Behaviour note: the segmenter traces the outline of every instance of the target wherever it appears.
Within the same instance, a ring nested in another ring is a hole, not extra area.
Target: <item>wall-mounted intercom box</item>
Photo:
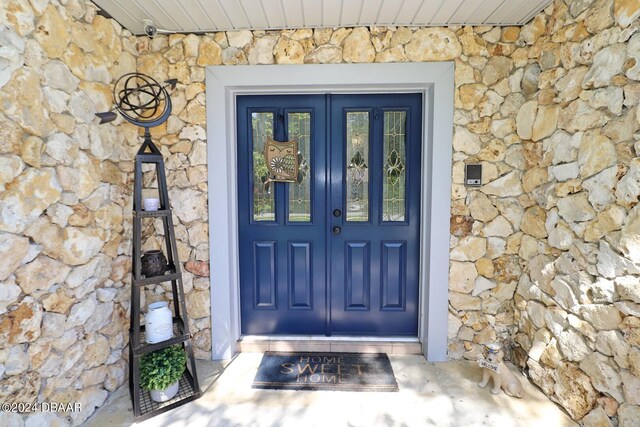
[[[468,186],[477,187],[482,185],[482,164],[465,164],[465,185]]]

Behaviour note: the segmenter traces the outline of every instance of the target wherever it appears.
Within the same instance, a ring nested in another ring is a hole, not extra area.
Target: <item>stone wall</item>
[[[640,3],[622,0],[557,0],[524,27],[405,28],[389,27],[253,31],[132,38],[116,24],[94,15],[92,7],[72,1],[45,10],[22,1],[13,1],[0,16],[9,25],[0,36],[11,47],[0,69],[0,161],[4,164],[0,178],[7,191],[0,193],[0,247],[13,249],[0,259],[1,333],[13,336],[0,352],[0,387],[23,379],[49,401],[55,387],[66,387],[98,405],[124,378],[127,313],[129,260],[131,161],[139,142],[135,129],[123,124],[98,128],[87,110],[104,109],[109,97],[103,90],[119,75],[134,68],[161,80],[176,78],[181,82],[173,93],[174,115],[153,133],[165,157],[181,258],[184,263],[188,311],[198,357],[210,356],[210,337],[205,94],[204,77],[207,65],[386,62],[455,60],[455,97],[449,323],[449,358],[475,360],[486,342],[500,341],[549,397],[586,425],[606,425],[613,420],[625,426],[640,418],[640,252],[638,248],[640,169],[637,157],[640,123]],[[476,189],[463,187],[464,163],[483,163],[483,187]],[[167,298],[167,290],[160,285],[146,293],[146,302]],[[149,225],[145,249],[160,245]],[[63,40],[64,49],[49,42],[53,37]],[[101,34],[97,44],[85,32]],[[100,329],[100,321],[116,320]]]
[[[0,402],[79,402],[83,411],[69,414],[72,424],[80,423],[103,404],[108,394],[124,383],[128,372],[127,361],[131,217],[132,160],[139,143],[136,129],[132,125],[114,124],[99,126],[93,113],[111,108],[111,85],[116,77],[136,69],[136,39],[113,21],[96,15],[95,5],[75,0],[50,1],[3,0],[0,4]],[[68,420],[57,414],[41,412],[23,416],[28,425],[53,425],[56,418],[64,426]],[[1,425],[24,425],[20,415],[2,412]]]
[[[513,342],[526,352],[529,375],[551,399],[562,405],[574,419],[582,419],[585,425],[609,425],[609,417],[616,417],[621,425],[636,425],[640,417],[640,238],[639,198],[640,110],[640,1],[597,0],[589,1],[558,2],[524,29],[538,25],[545,31],[529,46],[523,81],[531,88],[515,117],[515,128],[523,149],[522,186],[527,195],[521,199],[524,210],[518,253],[525,266],[515,294],[517,332]]]
[[[199,184],[189,179],[189,174],[206,174],[206,165],[193,162],[205,152],[204,67],[211,65],[387,62],[454,60],[456,90],[452,204],[449,327],[449,358],[477,359],[485,343],[501,341],[551,398],[563,406],[576,419],[584,418],[587,425],[616,415],[623,424],[635,418],[638,410],[638,288],[639,258],[633,237],[638,227],[636,202],[640,189],[634,132],[640,127],[637,105],[640,95],[638,79],[638,2],[599,0],[554,3],[525,27],[403,28],[397,27],[246,31],[139,39],[138,69],[161,79],[176,77],[181,82],[175,94],[179,111],[162,132],[163,151],[179,166],[173,173],[175,185],[203,198]],[[483,163],[483,188],[471,189],[463,187],[464,163]],[[187,226],[206,224],[205,214],[183,221]],[[192,248],[192,262],[207,260],[194,255],[194,244],[185,233],[181,241]]]
[[[450,357],[475,358],[479,344],[496,338],[513,351],[513,358],[545,393],[585,425],[635,425],[640,417],[640,270],[638,198],[640,194],[638,159],[640,148],[640,3],[636,1],[589,0],[585,1],[556,1],[521,30],[504,28],[496,45],[487,38],[495,29],[465,39],[465,32],[457,32],[470,68],[460,61],[456,68],[457,106],[455,118],[451,269],[450,280]],[[491,182],[476,191],[461,187],[463,161],[490,161]]]

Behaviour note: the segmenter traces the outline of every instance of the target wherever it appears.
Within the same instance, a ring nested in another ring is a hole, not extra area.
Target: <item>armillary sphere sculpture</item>
[[[133,203],[131,310],[129,350],[130,378],[130,390],[134,412],[134,418],[138,421],[148,418],[200,397],[201,393],[197,376],[191,335],[189,329],[182,278],[166,181],[163,156],[151,139],[150,129],[165,122],[171,113],[172,108],[171,99],[167,91],[168,87],[175,88],[177,80],[167,80],[164,86],[151,77],[138,73],[128,73],[119,78],[114,86],[113,94],[115,106],[111,111],[96,114],[100,119],[101,124],[116,120],[116,110],[127,121],[145,129],[143,143],[135,157]],[[170,349],[185,353],[188,363],[179,380],[162,390],[142,389],[150,384],[159,384],[159,378],[150,378],[158,373],[148,368],[148,360],[154,359],[152,353]],[[145,317],[145,322],[141,325],[141,294],[148,285],[156,286],[171,281],[173,313],[169,310],[162,322],[158,319],[154,322],[149,309]],[[161,250],[142,252],[142,221],[161,219],[163,226]],[[143,182],[143,169],[144,165],[154,165],[158,184],[156,188],[145,188],[146,192],[157,191],[157,198],[147,199],[156,201],[146,205],[142,204]],[[150,268],[152,258],[157,268]]]
[[[120,77],[116,82],[113,89],[114,109],[107,112],[97,113],[101,124],[113,121],[117,116],[114,110],[118,111],[126,120],[135,125],[145,128],[145,140],[149,128],[157,126],[167,120],[172,110],[171,99],[167,91],[167,87],[174,89],[177,83],[177,79],[166,80],[164,86],[151,77],[140,73],[127,73]]]

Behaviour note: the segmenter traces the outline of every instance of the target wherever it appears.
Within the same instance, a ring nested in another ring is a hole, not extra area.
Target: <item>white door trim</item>
[[[206,76],[209,224],[212,352],[212,359],[228,359],[234,355],[240,332],[239,269],[237,207],[237,184],[235,96],[246,94],[424,92],[424,116],[422,157],[421,232],[421,249],[419,338],[423,346],[423,352],[429,361],[445,361],[447,352],[447,324],[452,145],[454,89],[454,62],[428,63],[226,66],[207,67]]]

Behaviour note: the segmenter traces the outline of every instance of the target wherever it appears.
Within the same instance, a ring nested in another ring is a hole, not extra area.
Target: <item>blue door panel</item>
[[[276,242],[254,242],[254,256],[255,264],[253,269],[255,273],[254,283],[255,309],[276,309],[276,261],[275,257],[276,251]]]
[[[422,121],[422,98],[420,94],[396,94],[392,95],[334,95],[331,99],[331,120],[330,137],[332,142],[330,156],[330,209],[343,209],[346,204],[347,191],[345,175],[352,160],[346,158],[346,113],[357,111],[370,111],[369,141],[369,219],[364,222],[346,221],[344,215],[330,218],[330,228],[340,227],[341,233],[331,235],[329,246],[332,256],[330,279],[330,326],[332,335],[382,335],[417,336],[418,328],[420,206],[420,164]],[[383,195],[384,163],[387,159],[383,159],[384,129],[383,117],[386,111],[404,111],[406,115],[406,161],[405,218],[401,221],[383,221]],[[369,309],[360,311],[348,309],[348,301],[344,300],[349,294],[343,290],[351,285],[344,279],[353,275],[350,269],[360,267],[349,261],[349,256],[345,252],[345,244],[349,241],[369,242],[370,252],[369,273],[370,281]],[[390,257],[384,242],[403,242],[404,252]]]
[[[241,328],[242,334],[326,334],[326,273],[325,214],[322,203],[314,203],[318,199],[324,199],[326,190],[325,139],[325,95],[310,96],[242,96],[237,98],[238,184],[238,205],[240,272]],[[253,162],[254,156],[262,156],[261,152],[254,152],[253,141],[252,113],[267,112],[273,114],[273,139],[280,141],[288,140],[288,112],[308,112],[311,116],[311,142],[308,162],[312,165],[310,175],[305,178],[310,180],[311,222],[288,222],[289,183],[274,183],[271,188],[275,204],[275,218],[271,221],[254,221],[253,197],[260,184],[254,183]],[[252,247],[270,242],[269,269],[265,266],[267,255],[256,256]],[[273,303],[260,306],[254,302],[269,303],[273,297]]]
[[[290,275],[288,281],[290,285],[289,293],[290,309],[307,310],[313,310],[312,296],[313,292],[313,271],[311,262],[312,260],[312,242],[298,242],[296,243],[290,243],[289,250],[289,268],[288,270]]]
[[[344,308],[346,311],[357,310],[369,310],[370,292],[370,266],[371,262],[369,246],[369,242],[346,242],[346,263],[349,268],[346,269],[345,286],[344,291],[346,299],[346,303]]]
[[[407,267],[406,250],[406,242],[382,242],[382,249],[381,290],[382,300],[381,311],[396,310],[404,310],[406,301],[406,281],[405,279]]]
[[[420,157],[422,126],[422,94],[390,94],[386,95],[307,95],[241,96],[237,98],[238,174],[241,329],[243,334],[400,335],[417,336],[418,326],[420,203]],[[264,191],[253,172],[254,157],[262,155],[253,145],[252,114],[267,113],[274,119],[270,125],[275,140],[285,141],[289,139],[290,115],[305,112],[311,114],[309,164],[309,220],[301,222],[295,215],[290,218],[290,183],[274,183],[271,188],[274,205],[272,216],[254,218],[254,196]],[[346,115],[350,112],[366,112],[369,123],[366,130],[369,144],[366,149],[367,191],[367,220],[358,222],[346,221],[347,194],[346,182],[351,160],[346,157]],[[404,206],[398,208],[404,214],[384,218],[383,207],[394,197],[382,194],[398,171],[406,178],[399,194],[404,190]],[[399,166],[393,154],[385,153],[389,138],[395,138],[397,132],[404,133],[406,162]],[[385,127],[386,117],[398,112],[404,114],[401,129]]]

